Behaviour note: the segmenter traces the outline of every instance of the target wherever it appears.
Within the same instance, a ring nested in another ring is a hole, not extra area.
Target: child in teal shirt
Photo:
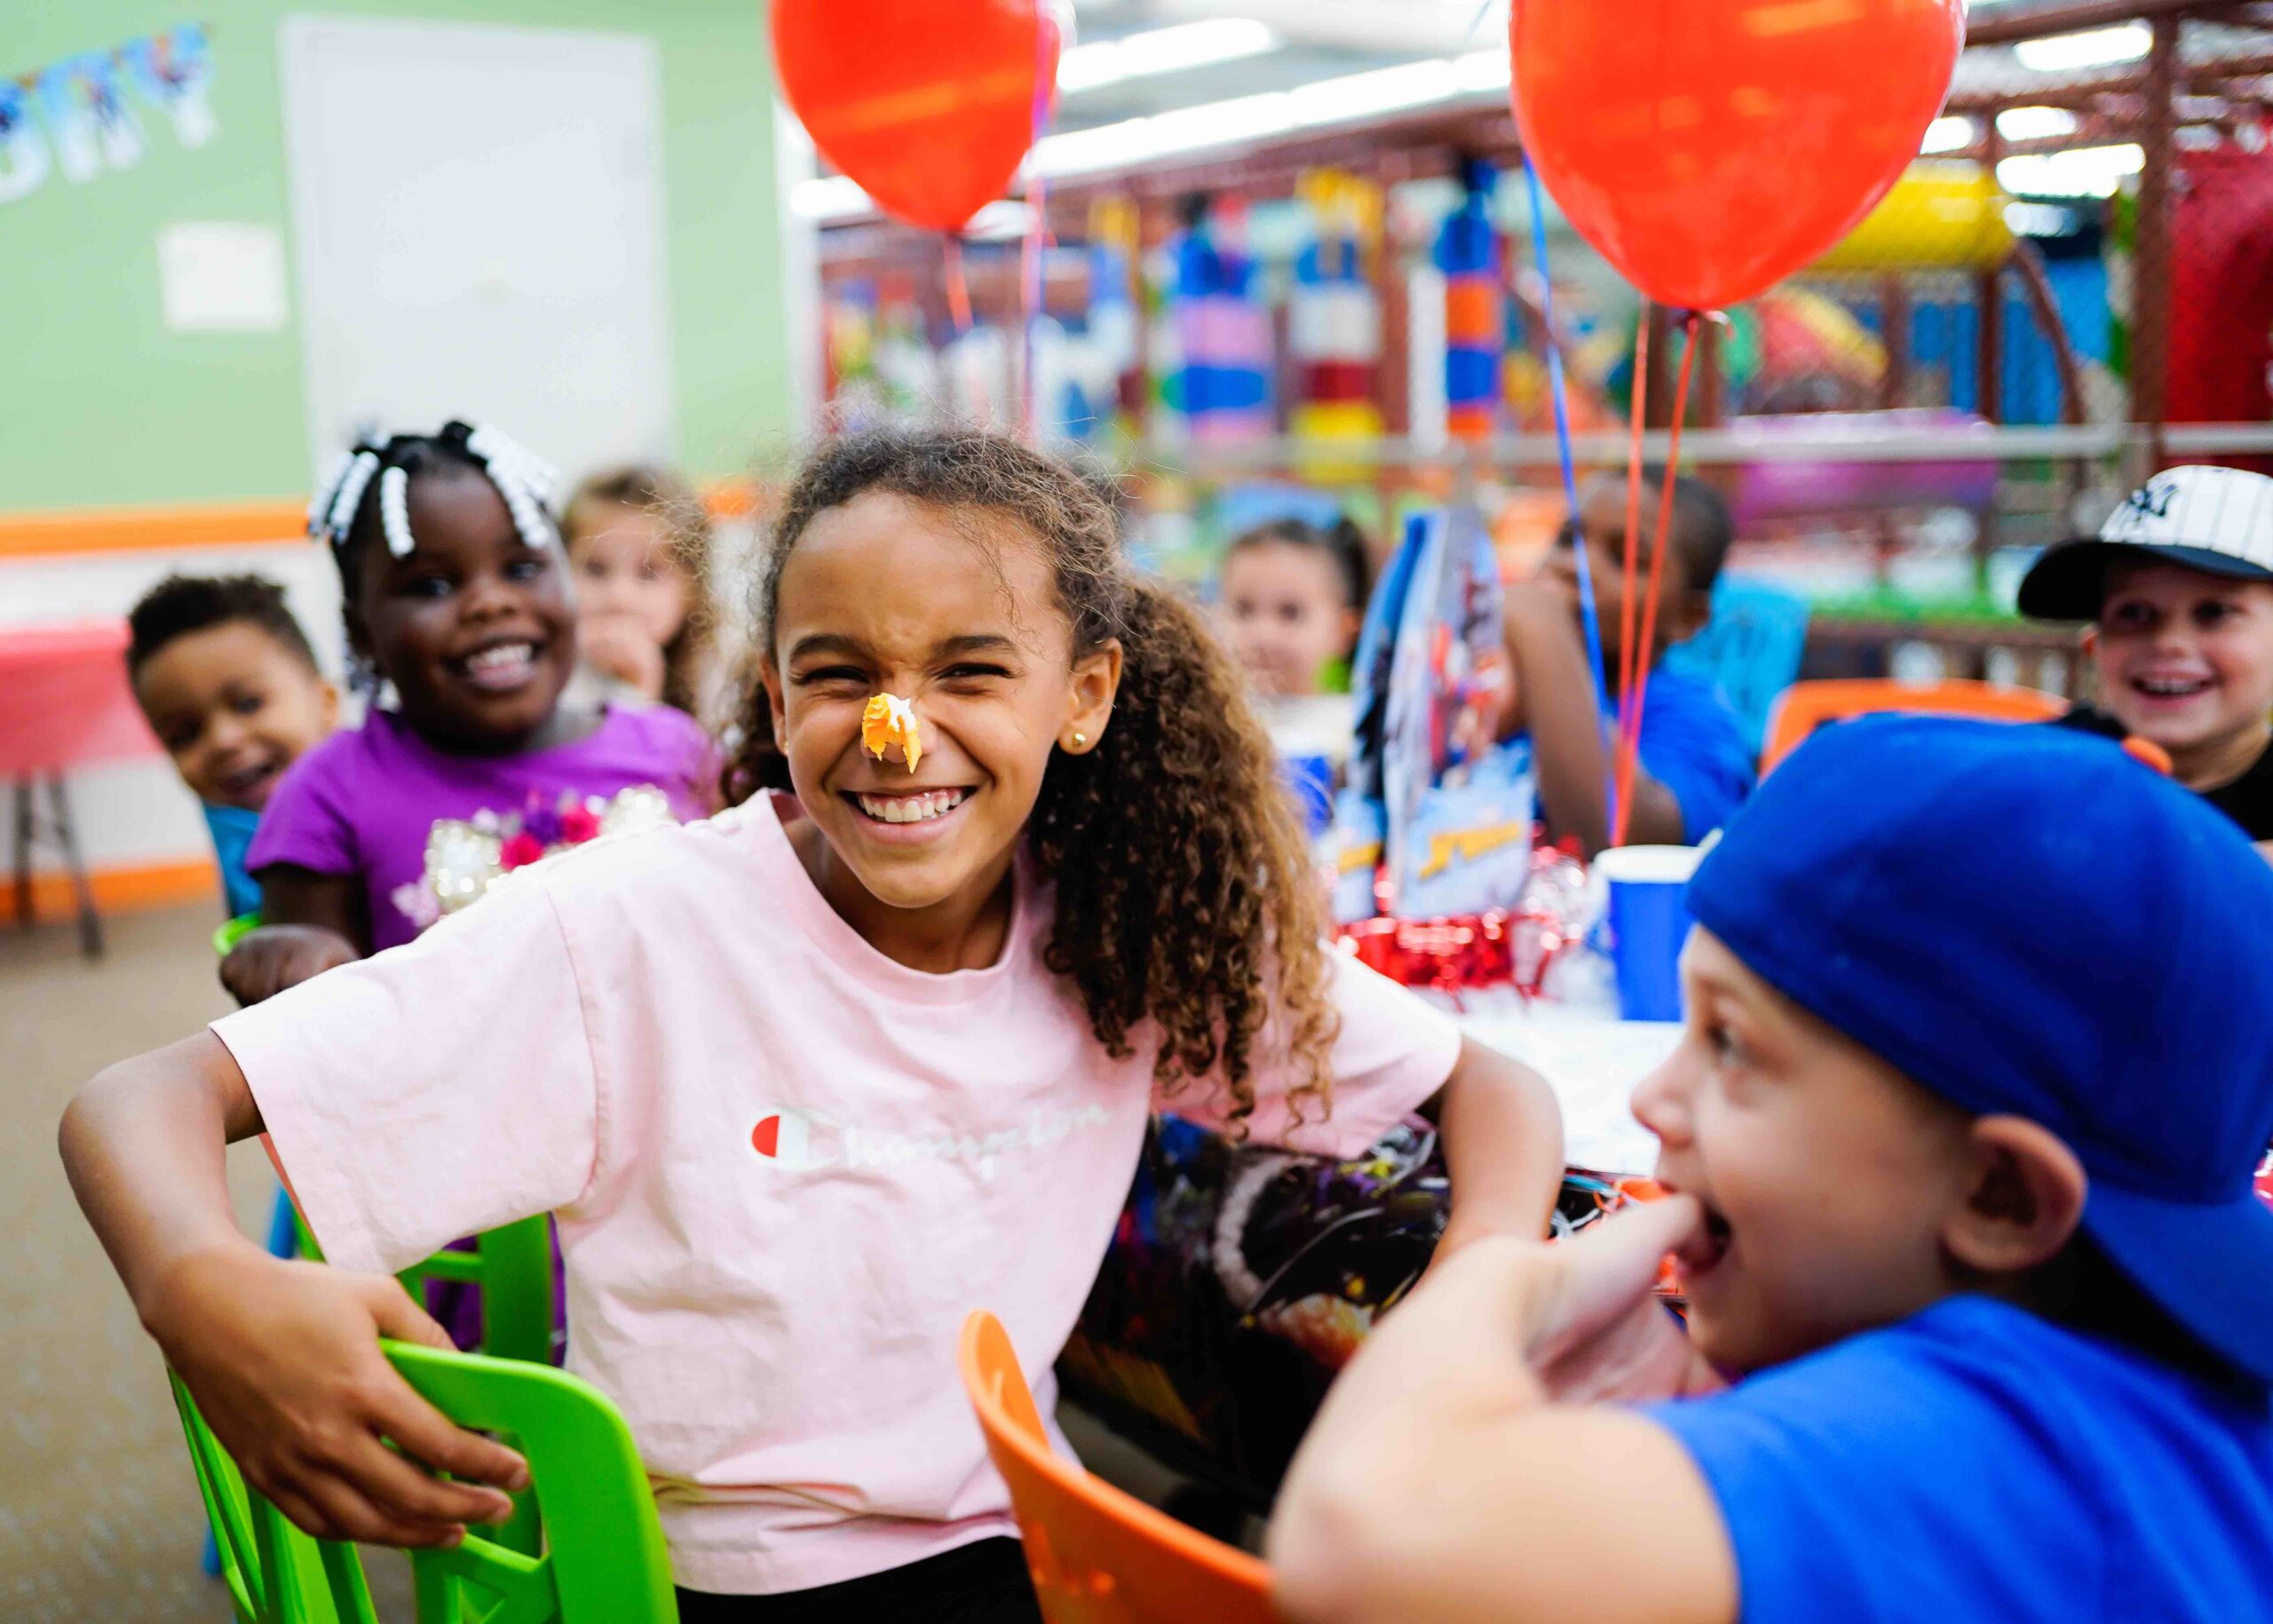
[[[186,785],[197,795],[213,839],[231,915],[258,912],[260,890],[246,873],[243,861],[260,814],[286,767],[334,731],[339,693],[323,676],[279,584],[257,574],[219,577],[171,575],[150,590],[131,611],[127,663],[133,691],[146,717]]]

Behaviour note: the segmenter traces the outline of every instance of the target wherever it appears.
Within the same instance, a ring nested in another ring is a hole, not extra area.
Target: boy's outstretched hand
[[[1709,1488],[1674,1436],[1627,1402],[1707,1392],[1722,1385],[1651,1290],[1663,1256],[1698,1238],[1704,1217],[1693,1197],[1675,1196],[1616,1215],[1567,1242],[1481,1236],[1435,1265],[1406,1301],[1380,1324],[1338,1379],[1288,1471],[1267,1541],[1277,1606],[1298,1624],[1397,1624],[1423,1617],[1444,1624],[1574,1618],[1669,1624],[1728,1624],[1737,1614],[1735,1561]]]
[[[502,1522],[511,1511],[505,1490],[527,1487],[528,1469],[517,1453],[455,1426],[411,1389],[386,1359],[377,1340],[384,1336],[447,1349],[450,1339],[392,1278],[273,1258],[249,1245],[202,1251],[176,1263],[145,1312],[146,1324],[248,1482],[303,1530],[320,1538],[411,1547],[447,1547],[462,1540],[466,1524]],[[445,1482],[430,1472],[447,1472],[463,1481]]]

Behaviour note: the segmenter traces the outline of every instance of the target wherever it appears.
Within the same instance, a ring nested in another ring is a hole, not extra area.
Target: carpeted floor
[[[0,932],[0,1226],[8,1263],[0,1271],[0,1620],[22,1624],[223,1624],[232,1616],[226,1595],[198,1566],[204,1520],[160,1361],[72,1199],[54,1148],[57,1121],[73,1091],[107,1062],[185,1035],[232,1006],[215,978],[210,939],[218,910],[202,907],[111,918],[107,957],[92,965],[78,957],[75,931],[62,925]],[[258,1149],[245,1145],[232,1153],[231,1182],[242,1223],[263,1234],[274,1183]],[[392,1555],[368,1564],[383,1619],[409,1619],[407,1567]]]
[[[78,958],[75,932],[56,924],[28,933],[0,929],[0,1226],[9,1262],[0,1271],[0,1624],[226,1624],[231,1611],[223,1591],[199,1569],[203,1517],[160,1362],[72,1198],[55,1151],[55,1126],[72,1092],[108,1062],[184,1036],[232,1006],[216,980],[210,941],[216,912],[203,907],[112,918],[108,955],[96,965]],[[1176,1484],[1155,1462],[1067,1408],[1060,1418],[1092,1469],[1158,1504]],[[265,1156],[249,1145],[232,1152],[230,1184],[248,1232],[264,1234],[274,1186]],[[372,1552],[365,1561],[382,1620],[410,1620],[408,1566],[396,1554]]]

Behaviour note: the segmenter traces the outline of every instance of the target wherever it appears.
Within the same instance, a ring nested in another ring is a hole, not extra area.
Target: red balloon
[[[1053,91],[1060,40],[1056,22],[1038,0],[776,0],[771,10],[773,52],[780,89],[821,153],[889,214],[916,226],[944,231],[957,229],[985,204],[1002,196],[1037,133],[1037,83],[1046,107]]]
[[[1964,32],[1964,0],[1512,0],[1510,28],[1514,103],[1524,146],[1574,227],[1646,295],[1668,306],[1714,310],[1749,298],[1819,257],[1860,220],[1899,178],[1945,98]]]

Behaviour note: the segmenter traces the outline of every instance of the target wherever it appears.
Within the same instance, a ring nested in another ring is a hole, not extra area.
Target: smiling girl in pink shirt
[[[1075,1320],[1136,1164],[1146,1113],[1163,1105],[1256,1140],[1348,1155],[1417,1107],[1440,1119],[1458,1201],[1445,1245],[1543,1230],[1561,1160],[1554,1102],[1533,1075],[1465,1043],[1444,1018],[1324,944],[1305,846],[1235,674],[1186,606],[1128,571],[1098,489],[1059,462],[992,435],[946,433],[852,438],[820,451],[788,493],[757,604],[764,681],[750,694],[724,815],[590,846],[518,876],[408,947],[347,966],[96,1079],[66,1117],[65,1160],[145,1321],[251,1480],[305,1528],[332,1537],[436,1545],[503,1512],[519,1457],[445,1422],[392,1375],[376,1335],[438,1336],[384,1273],[464,1231],[553,1210],[567,1258],[571,1366],[622,1407],[653,1479],[686,1618],[1036,1618],[1007,1501],[955,1381],[953,1338],[971,1307],[1001,1314],[1027,1368],[1047,1371]],[[235,1234],[221,1174],[223,1144],[266,1129],[333,1268],[278,1263]],[[913,707],[914,737],[864,749],[862,715],[879,693]]]

